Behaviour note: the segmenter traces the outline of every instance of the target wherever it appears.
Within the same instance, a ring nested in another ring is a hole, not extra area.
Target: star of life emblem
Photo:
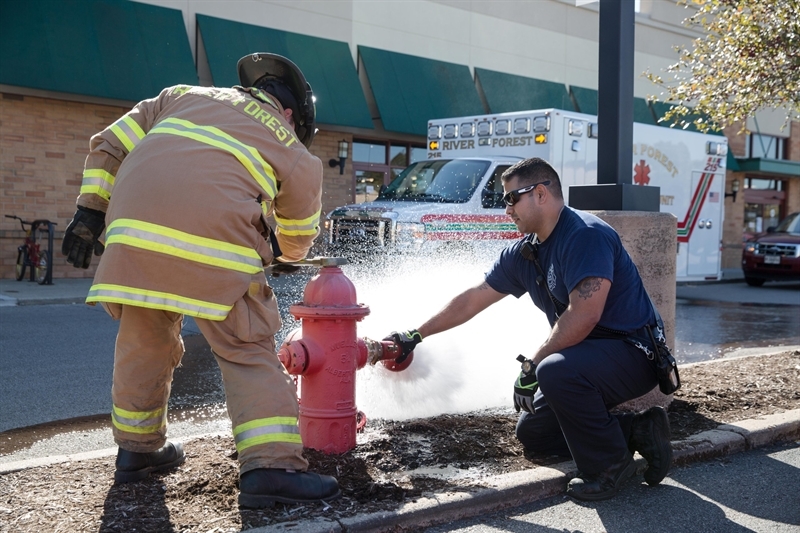
[[[552,263],[551,264],[549,268],[547,276],[547,280],[548,288],[549,288],[551,292],[555,290],[556,282],[556,277]]]

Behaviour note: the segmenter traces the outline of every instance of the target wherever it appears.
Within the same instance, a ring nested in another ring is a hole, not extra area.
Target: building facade
[[[598,3],[576,6],[575,0],[505,1],[418,0],[393,2],[342,0],[308,1],[226,0],[36,0],[25,3],[3,3],[0,9],[0,175],[2,179],[1,211],[29,220],[46,219],[57,223],[53,278],[92,276],[94,267],[86,272],[66,265],[58,249],[61,234],[72,215],[91,135],[107,126],[139,100],[155,96],[161,88],[178,83],[224,86],[236,85],[235,63],[241,56],[254,51],[276,52],[291,58],[303,69],[318,98],[319,132],[311,149],[324,163],[323,215],[338,205],[369,200],[410,162],[425,158],[427,119],[553,107],[596,114],[598,63]],[[722,245],[724,273],[734,276],[738,273],[743,236],[766,229],[800,206],[800,123],[783,128],[780,115],[764,113],[747,124],[754,134],[725,131],[731,149],[725,191],[739,190],[725,198],[725,225]],[[637,3],[634,67],[634,120],[656,124],[662,109],[645,101],[659,90],[640,74],[647,70],[658,73],[676,60],[674,45],[687,45],[699,35],[681,26],[689,11],[669,0],[642,0]],[[15,220],[0,218],[0,277],[13,278],[16,250],[24,236]],[[343,140],[347,145],[347,159],[339,160]]]

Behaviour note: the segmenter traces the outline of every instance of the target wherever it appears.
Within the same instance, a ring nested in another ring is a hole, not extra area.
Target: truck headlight
[[[756,250],[756,244],[754,243],[746,243],[744,247],[744,248],[747,253],[754,254]]]
[[[414,244],[421,243],[425,238],[425,225],[420,223],[397,223],[396,228],[397,233],[396,236],[396,240],[397,244]]]

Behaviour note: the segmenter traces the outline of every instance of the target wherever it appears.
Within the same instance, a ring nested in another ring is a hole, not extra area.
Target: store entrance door
[[[381,171],[367,170],[355,170],[355,177],[356,181],[355,188],[355,203],[360,203],[372,201],[376,199],[381,188],[384,184],[385,177],[385,173]]]
[[[745,240],[756,234],[766,231],[769,227],[776,226],[785,215],[785,191],[769,190],[747,189],[744,192],[745,205],[744,210],[744,232],[743,236]]]

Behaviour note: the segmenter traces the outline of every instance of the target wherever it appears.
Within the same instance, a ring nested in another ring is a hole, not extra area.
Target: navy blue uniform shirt
[[[569,302],[569,295],[583,279],[590,277],[606,278],[612,282],[602,315],[598,324],[603,327],[626,332],[631,332],[647,324],[655,324],[655,319],[649,299],[637,269],[624,247],[616,231],[596,216],[565,206],[553,231],[545,241],[539,244],[539,261],[545,276],[543,283],[547,283],[552,295],[566,306]],[[518,298],[528,292],[537,307],[544,311],[551,325],[556,322],[556,310],[543,285],[536,285],[537,273],[534,263],[523,257],[520,251],[525,238],[506,248],[486,276],[486,282],[495,290],[504,294],[511,294]]]

